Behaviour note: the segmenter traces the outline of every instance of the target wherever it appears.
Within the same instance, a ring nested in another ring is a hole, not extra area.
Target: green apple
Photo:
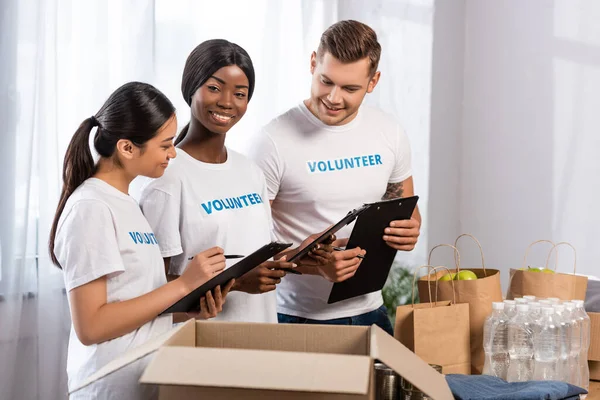
[[[553,274],[555,274],[555,271],[551,269],[545,268],[541,270],[542,273]]]
[[[446,281],[455,280],[456,273],[447,273],[438,279],[440,281]]]
[[[541,269],[540,269],[536,267],[533,268],[529,267],[527,271],[532,272],[541,272]]]
[[[474,280],[478,279],[475,273],[469,270],[462,270],[456,274],[455,280]]]

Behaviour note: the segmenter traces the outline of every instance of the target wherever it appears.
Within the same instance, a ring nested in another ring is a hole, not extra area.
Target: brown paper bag
[[[576,271],[576,250],[569,242],[560,242],[555,245],[550,241],[546,240],[539,240],[530,244],[526,250],[522,270],[511,269],[507,299],[512,299],[529,295],[545,298],[550,297],[556,297],[562,300],[585,300],[588,278],[584,276],[575,275]],[[528,266],[527,261],[528,252],[533,245],[544,242],[553,244],[546,261],[546,269],[549,269],[549,262],[554,251],[557,251],[556,260],[554,264],[554,274],[548,273],[527,271]],[[556,272],[558,261],[558,247],[565,245],[572,247],[574,256],[573,273],[562,273]]]
[[[413,284],[412,305],[397,306],[395,326],[395,338],[428,363],[442,366],[442,372],[446,373],[470,374],[469,313],[469,304],[457,304],[453,301],[445,301],[428,303],[414,304],[416,274],[423,267],[432,268],[428,266],[422,266],[415,271]]]
[[[481,256],[481,268],[468,268],[477,276],[478,280],[462,280],[454,281],[455,289],[454,294],[450,281],[440,282],[439,295],[441,300],[451,300],[456,295],[456,303],[469,303],[470,334],[472,374],[481,374],[483,370],[485,355],[483,348],[483,330],[485,319],[492,313],[492,302],[503,301],[499,270],[486,268],[482,247],[476,238],[465,233],[456,238],[455,246],[462,237],[470,237],[478,245]],[[442,271],[422,277],[418,283],[420,302],[430,302],[427,287],[430,280],[437,280],[445,273]],[[438,245],[431,249],[429,256],[429,264],[431,264],[431,257],[434,250],[439,247],[452,247],[455,251],[455,263],[456,269],[450,271],[460,273],[460,257],[457,247],[449,245]]]

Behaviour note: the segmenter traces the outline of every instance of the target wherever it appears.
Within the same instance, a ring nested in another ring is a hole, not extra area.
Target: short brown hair
[[[369,57],[371,77],[376,72],[380,58],[381,52],[381,47],[377,39],[377,35],[374,30],[365,24],[354,20],[344,20],[336,23],[331,26],[322,34],[317,54],[320,59],[327,51],[337,59],[344,63],[356,62],[366,57]]]

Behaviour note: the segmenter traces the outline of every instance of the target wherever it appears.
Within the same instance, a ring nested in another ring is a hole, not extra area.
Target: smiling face
[[[311,96],[306,105],[315,116],[324,123],[331,126],[347,124],[354,119],[366,94],[373,91],[379,79],[381,73],[377,72],[370,77],[370,63],[367,57],[354,62],[343,63],[326,51],[320,58],[315,52],[311,57],[311,71],[312,75]]]
[[[133,145],[131,141],[122,139],[117,142],[117,151],[120,162],[129,172],[133,177],[139,175],[157,179],[163,175],[168,165],[170,160],[176,157],[176,151],[173,142],[177,128],[177,119],[174,114],[170,119],[163,124],[154,137],[146,142],[140,147]]]
[[[236,124],[243,116],[247,110],[248,102],[249,81],[242,69],[235,65],[231,65],[222,68],[215,72],[195,93],[192,98],[192,117],[197,119],[201,124],[211,132],[219,134],[224,134]]]

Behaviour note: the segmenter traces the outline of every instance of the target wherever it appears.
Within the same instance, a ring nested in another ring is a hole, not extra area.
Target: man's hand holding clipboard
[[[411,217],[410,219],[404,220],[395,220],[390,222],[390,226],[384,229],[383,240],[391,247],[396,250],[403,251],[410,251],[414,249],[420,234],[420,226],[421,224],[418,219]]]
[[[354,276],[366,255],[366,250],[357,247],[350,249],[342,249],[348,242],[348,238],[336,240],[329,245],[324,246],[322,248],[312,251],[311,258],[318,260],[317,269],[320,275],[329,281],[335,283],[344,281]]]
[[[409,219],[393,219],[383,231],[383,239],[390,248],[401,251],[413,251],[420,235],[421,217],[418,208],[416,205]],[[404,181],[393,183],[389,182],[382,200],[392,200],[396,198],[409,198],[414,196],[414,189],[412,176]]]
[[[340,248],[347,244],[348,239],[336,239],[334,234],[331,237],[320,243],[310,250],[306,256],[300,259],[298,268],[301,272],[313,275],[319,275],[331,282],[341,282],[354,276],[362,261],[366,254],[366,251],[358,247],[346,250]],[[314,241],[320,234],[310,235],[302,244],[301,248]]]

